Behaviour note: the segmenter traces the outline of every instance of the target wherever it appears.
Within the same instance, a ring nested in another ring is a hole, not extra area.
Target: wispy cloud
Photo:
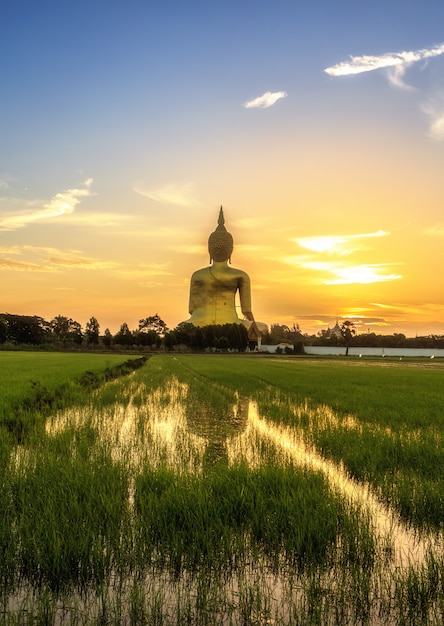
[[[323,236],[296,238],[291,240],[312,253],[286,257],[281,259],[286,263],[317,272],[322,283],[327,285],[352,284],[366,284],[396,280],[402,278],[401,274],[396,274],[391,271],[392,263],[361,263],[345,262],[342,258],[372,247],[362,245],[362,241],[386,236],[390,234],[382,229],[372,233],[337,236]]]
[[[371,55],[351,56],[350,60],[339,63],[324,70],[329,75],[334,77],[352,75],[383,69],[388,70],[388,76],[391,83],[396,86],[403,88],[409,88],[402,79],[406,69],[416,62],[439,56],[444,54],[444,43],[434,47],[422,49],[414,51],[406,51],[391,53],[387,53],[377,56]]]
[[[79,258],[65,257],[48,257],[47,262],[51,267],[55,268],[74,269],[109,269],[117,267],[119,264],[112,261],[105,261],[88,257]]]
[[[27,272],[32,271],[38,272],[47,271],[51,271],[38,264],[20,261],[13,260],[6,258],[0,258],[0,270],[25,271]]]
[[[396,280],[402,278],[402,275],[388,272],[392,264],[346,264],[342,262],[332,261],[328,261],[309,260],[297,257],[285,257],[284,262],[321,273],[321,283],[329,285],[338,284],[366,284]]]
[[[0,248],[0,270],[32,271],[47,272],[53,273],[68,269],[112,269],[120,266],[118,263],[108,260],[102,260],[84,256],[81,251],[75,250],[62,251],[55,248],[24,245],[22,246],[12,246],[8,248]],[[11,256],[16,258],[11,259]]]
[[[346,320],[352,320],[357,326],[384,325],[388,324],[385,318],[373,316],[366,314],[344,314],[339,316],[337,315],[326,315],[322,313],[312,313],[314,314],[302,315],[297,316],[299,320],[308,320],[319,323],[321,325],[329,324],[333,325],[337,320],[339,324]]]
[[[428,102],[423,103],[421,107],[423,112],[427,116],[429,123],[428,135],[433,139],[439,141],[444,139],[444,98],[442,94],[438,97],[430,98]]]
[[[58,193],[52,197],[50,201],[46,203],[42,207],[40,203],[35,202],[25,210],[19,211],[12,215],[4,215],[0,214],[0,230],[5,231],[17,230],[35,222],[72,214],[76,206],[81,202],[83,198],[93,195],[91,188],[94,179],[89,178],[84,183],[84,188],[74,188]]]
[[[427,62],[432,58],[444,55],[444,43],[433,47],[412,51],[406,51],[394,53],[388,53],[377,56],[370,55],[356,56],[351,56],[349,60],[327,68],[324,71],[331,76],[336,77],[353,75],[378,70],[385,70],[391,85],[406,90],[413,91],[413,87],[404,81],[404,74],[411,65],[420,61]],[[429,94],[427,102],[420,105],[423,112],[427,117],[429,126],[428,134],[433,140],[444,140],[444,98],[442,94]]]
[[[380,230],[374,233],[334,236],[327,236],[307,237],[292,239],[297,243],[304,248],[314,252],[344,255],[348,255],[363,247],[355,244],[358,241],[376,237],[381,237],[389,235],[387,231]]]
[[[39,246],[25,245],[14,245],[12,246],[4,247],[0,247],[0,254],[17,255],[29,254],[33,254],[41,256],[66,254],[73,255],[82,253],[78,250],[72,249],[68,251],[63,252],[56,248],[50,247]]]
[[[328,284],[367,284],[397,280],[402,278],[401,274],[387,273],[388,264],[360,264],[362,265],[349,266],[339,267],[341,266],[331,267],[328,269],[335,277],[325,281]]]
[[[185,207],[195,207],[201,204],[197,197],[194,183],[174,184],[170,184],[157,188],[146,188],[142,183],[138,183],[133,187],[133,191],[154,201]]]
[[[433,237],[444,238],[444,222],[442,222],[434,225],[424,230],[424,233],[429,236]]]
[[[283,98],[287,97],[288,94],[284,91],[280,91],[278,92],[267,92],[260,96],[247,102],[242,105],[246,108],[268,108],[272,106],[279,100]]]

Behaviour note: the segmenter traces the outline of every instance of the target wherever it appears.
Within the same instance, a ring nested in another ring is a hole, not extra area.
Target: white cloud
[[[200,206],[200,201],[196,198],[195,187],[193,183],[177,184],[168,184],[156,189],[147,189],[140,182],[133,187],[133,191],[139,194],[157,202],[161,202],[190,208],[193,207]]]
[[[422,110],[428,118],[429,122],[429,128],[428,133],[431,138],[438,141],[444,139],[444,99],[441,94],[441,97],[436,99],[432,99],[422,105]]]
[[[380,229],[379,231],[372,233],[338,236],[329,236],[307,237],[292,239],[297,243],[304,248],[314,252],[334,254],[347,255],[363,247],[356,248],[355,241],[370,238],[387,236],[389,233]]]
[[[323,71],[333,77],[353,75],[376,70],[386,70],[389,81],[393,86],[410,91],[414,88],[406,84],[403,79],[406,69],[419,61],[427,61],[432,58],[444,55],[444,43],[434,47],[411,51],[406,51],[395,53],[389,53],[378,56],[367,55],[350,57],[350,60],[327,68]],[[434,140],[444,140],[444,99],[442,94],[437,97],[429,96],[429,101],[421,105],[422,110],[427,116],[429,123],[428,135]]]
[[[349,61],[342,62],[333,66],[329,67],[324,70],[329,75],[334,77],[341,76],[353,75],[381,69],[389,69],[388,75],[390,82],[394,85],[403,88],[410,88],[402,81],[402,77],[409,66],[419,61],[439,56],[444,54],[444,43],[435,47],[417,50],[418,51],[405,51],[394,53],[388,53],[377,56],[371,55],[351,56]]]
[[[319,273],[321,283],[328,285],[341,284],[367,284],[379,282],[383,282],[401,279],[402,275],[388,272],[391,264],[361,264],[357,265],[342,263],[344,262],[325,260],[316,260],[301,256],[282,258],[282,261],[288,264]]]
[[[402,278],[402,275],[390,273],[385,273],[385,264],[369,264],[367,265],[361,265],[341,267],[330,268],[329,271],[332,272],[335,278],[325,281],[328,284],[368,284],[378,282],[383,282],[390,281]]]
[[[386,231],[380,230],[372,233],[338,236],[326,236],[295,238],[292,241],[314,254],[307,254],[283,258],[284,263],[298,266],[318,273],[320,282],[327,285],[342,284],[366,284],[396,280],[402,278],[402,275],[392,273],[389,268],[392,264],[381,263],[375,264],[358,264],[351,262],[345,262],[341,259],[363,249],[362,240],[384,237],[390,234]]]
[[[279,100],[288,96],[285,91],[280,91],[278,92],[267,92],[260,96],[254,99],[247,102],[242,105],[246,108],[268,108],[272,106]]]
[[[22,228],[33,222],[72,214],[82,198],[93,195],[91,188],[93,180],[90,178],[84,181],[84,188],[73,188],[56,194],[50,201],[43,205],[43,208],[35,202],[28,204],[28,209],[23,211],[19,211],[12,215],[0,216],[0,230],[7,231]]]

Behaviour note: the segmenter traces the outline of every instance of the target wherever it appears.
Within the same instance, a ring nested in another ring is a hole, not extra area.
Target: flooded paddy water
[[[10,459],[9,493],[3,498],[12,514],[8,569],[2,575],[3,623],[260,625],[271,624],[382,624],[442,624],[444,615],[442,530],[410,526],[369,484],[352,479],[342,464],[323,458],[310,437],[310,423],[332,430],[341,426],[353,431],[362,427],[352,416],[340,417],[328,406],[291,405],[295,417],[293,427],[280,424],[272,417],[282,409],[277,396],[262,403],[185,372],[183,376],[169,373],[161,380],[149,378],[149,368],[97,391],[85,407],[66,410],[47,418],[40,445],[16,447]]]

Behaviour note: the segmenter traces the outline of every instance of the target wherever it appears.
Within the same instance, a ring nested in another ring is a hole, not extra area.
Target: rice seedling
[[[142,366],[147,357],[132,359],[115,355],[54,353],[12,352],[0,352],[0,365],[2,369],[2,378],[0,382],[0,428],[7,430],[20,440],[30,435],[35,428],[39,429],[43,422],[43,417],[51,411],[75,403],[81,403],[83,399],[88,397],[90,390],[99,386],[106,381],[130,372]]]
[[[418,365],[401,363],[388,365],[375,361],[356,364],[310,360],[233,359],[227,363],[227,358],[181,357],[187,370],[192,370],[204,380],[210,379],[242,394],[250,394],[252,381],[256,380],[256,390],[252,395],[269,419],[297,426],[304,430],[304,437],[326,456],[344,464],[355,478],[371,482],[389,503],[396,506],[403,517],[416,525],[443,528],[444,512],[444,424],[442,376],[443,372],[441,365],[425,368],[422,363]]]
[[[354,413],[341,380],[346,375],[357,384],[362,378],[351,365],[306,360],[277,362],[269,359],[179,356],[156,356],[130,377],[116,379],[93,391],[87,388],[79,405],[52,411],[32,439],[5,448],[0,493],[0,566],[1,604],[0,623],[91,624],[323,624],[438,624],[443,620],[444,572],[439,494],[442,477],[435,476],[443,425],[431,406],[427,415],[422,393],[415,394],[424,373],[426,389],[438,370],[429,369],[385,381],[369,367],[368,382],[378,390],[373,408],[369,391],[363,395],[366,405]],[[393,402],[378,422],[376,412],[384,407],[379,394],[397,394],[401,416],[391,417]],[[403,384],[394,385],[406,376],[410,390],[409,403],[401,402]],[[416,520],[416,532],[400,521],[398,513],[406,520]],[[316,382],[324,387],[318,399],[315,393]],[[410,496],[411,510],[402,509]]]

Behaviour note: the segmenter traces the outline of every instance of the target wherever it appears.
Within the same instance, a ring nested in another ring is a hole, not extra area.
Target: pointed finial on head
[[[225,221],[224,219],[223,210],[222,206],[221,205],[218,220],[218,224],[222,226],[223,226]]]

